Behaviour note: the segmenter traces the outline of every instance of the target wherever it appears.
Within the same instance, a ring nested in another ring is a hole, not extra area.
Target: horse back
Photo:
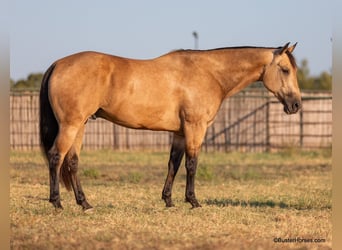
[[[50,80],[50,97],[52,106],[54,106],[57,119],[63,120],[70,116],[69,120],[76,119],[84,121],[90,116],[94,114],[127,127],[160,130],[178,131],[181,127],[182,113],[190,113],[194,116],[198,115],[202,118],[204,113],[209,117],[204,119],[211,119],[216,113],[221,101],[215,95],[214,86],[210,86],[210,79],[208,75],[198,70],[189,58],[169,55],[150,60],[135,60],[94,52],[83,52],[63,58],[56,62],[55,70]],[[210,105],[205,107],[203,106],[207,101]]]

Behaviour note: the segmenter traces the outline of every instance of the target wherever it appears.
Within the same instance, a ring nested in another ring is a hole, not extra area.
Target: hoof
[[[192,203],[192,208],[191,209],[199,208],[203,207],[197,202],[197,204],[193,205]]]
[[[63,210],[63,208],[61,204],[60,200],[49,200],[50,203],[52,203],[56,210]]]
[[[190,203],[192,206],[192,208],[196,208],[201,207],[201,206],[197,200],[196,198],[186,198],[185,201]]]
[[[162,197],[164,198],[161,198],[165,201],[166,207],[174,207],[175,206],[174,203],[173,203],[171,198]]]
[[[95,210],[93,207],[89,207],[91,208],[83,209],[83,212],[86,214],[93,214]]]
[[[81,205],[83,210],[85,211],[86,210],[94,208],[85,200],[82,202],[81,202],[80,206]]]
[[[167,209],[168,208],[174,207],[176,206],[172,203],[168,204],[166,204]]]

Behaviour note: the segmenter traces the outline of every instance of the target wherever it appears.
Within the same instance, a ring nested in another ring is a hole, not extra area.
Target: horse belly
[[[130,104],[132,105],[124,105],[120,107],[109,110],[108,108],[101,109],[95,114],[98,116],[108,120],[114,123],[130,128],[139,129],[143,129],[159,131],[179,131],[181,126],[179,125],[181,124],[180,119],[176,112],[169,110],[143,107],[139,105]]]

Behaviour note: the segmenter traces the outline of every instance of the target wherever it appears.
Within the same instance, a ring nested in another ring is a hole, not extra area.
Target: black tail
[[[49,68],[44,74],[41,86],[40,93],[40,138],[41,146],[46,158],[48,159],[48,153],[51,148],[52,147],[59,130],[59,127],[50,103],[48,90],[49,88],[49,81],[55,67],[55,63],[49,67]],[[73,155],[69,156],[69,152],[68,155],[64,158],[60,173],[60,179],[65,185],[66,189],[70,191],[72,186],[71,179],[71,173],[69,169],[72,165],[74,170],[77,166],[77,155]]]
[[[41,86],[40,93],[40,138],[41,146],[46,157],[48,156],[48,152],[51,148],[58,133],[59,127],[53,111],[50,103],[48,91],[49,87],[49,83],[50,77],[54,69],[55,65],[56,64],[52,64],[49,68],[44,74]]]

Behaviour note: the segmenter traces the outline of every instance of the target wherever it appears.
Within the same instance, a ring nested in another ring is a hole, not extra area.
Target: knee
[[[197,157],[187,157],[186,166],[186,168],[188,172],[190,175],[194,175],[196,173],[197,163]]]
[[[76,172],[78,168],[78,156],[75,154],[71,157],[70,162],[70,167],[72,171]]]
[[[68,157],[64,160],[66,160],[66,164],[70,172],[72,172],[76,173],[78,169],[78,156],[75,154],[74,154],[70,157]]]
[[[201,147],[202,146],[191,145],[187,145],[186,148],[186,156],[189,158],[197,158],[199,154]]]

